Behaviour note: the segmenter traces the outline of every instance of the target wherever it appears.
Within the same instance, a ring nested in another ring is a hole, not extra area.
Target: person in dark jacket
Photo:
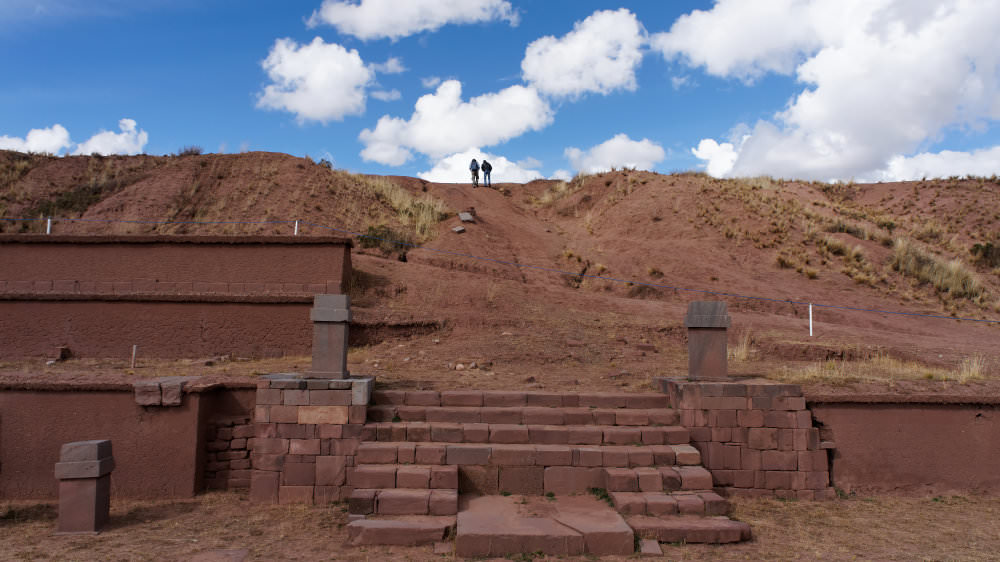
[[[472,159],[471,163],[469,168],[471,172],[473,188],[475,188],[478,186],[479,172],[479,165],[476,159]]]
[[[490,176],[492,169],[491,164],[484,159],[480,167],[482,171],[483,175],[484,185],[486,187],[491,187],[491,181]]]

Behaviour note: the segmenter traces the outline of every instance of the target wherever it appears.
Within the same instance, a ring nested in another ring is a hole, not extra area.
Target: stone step
[[[625,468],[663,466],[696,466],[701,464],[701,455],[692,445],[652,445],[648,446],[584,445],[486,444],[468,443],[402,442],[363,442],[358,446],[356,460],[357,464],[399,464],[414,463],[422,465],[494,465],[517,466],[572,466],[597,468],[614,467]]]
[[[567,425],[544,425],[426,422],[399,422],[395,423],[380,422],[364,424],[362,430],[361,440],[395,442],[403,441],[420,442],[470,443],[573,445],[640,445],[687,444],[691,435],[686,428],[679,426],[643,426]]]
[[[701,466],[659,466],[657,467],[618,468],[604,468],[605,485],[602,487],[609,492],[657,492],[683,490],[699,490],[712,489],[713,481],[711,473]]]
[[[634,551],[634,533],[619,514],[604,503],[591,496],[568,497],[551,500],[544,498],[521,498],[496,496],[462,497],[462,506],[457,518],[456,541],[456,557],[500,557],[522,554],[540,554],[552,556],[599,555],[631,555]]]
[[[676,515],[713,516],[728,514],[729,504],[726,499],[709,490],[698,491],[677,491],[669,493],[657,492],[609,492],[609,496],[617,511],[625,516],[638,515],[648,515],[653,516]]]
[[[458,491],[454,489],[450,490],[440,489],[400,489],[396,488],[372,489],[355,488],[349,498],[349,513],[356,515],[434,515],[439,516],[456,515],[458,508]]]
[[[680,421],[678,411],[666,408],[607,408],[585,407],[540,407],[526,406],[510,407],[434,406],[387,404],[368,406],[367,415],[368,420],[374,422],[413,421],[465,423],[523,424],[544,425],[595,425],[640,427],[647,426],[677,425]]]
[[[655,517],[646,515],[633,515],[625,520],[641,539],[654,539],[666,543],[707,543],[718,544],[744,541],[752,538],[751,529],[747,523],[731,520],[725,516],[709,517],[688,516],[684,515]]]
[[[374,519],[368,518],[351,522],[347,525],[348,542],[353,545],[385,545],[414,546],[430,544],[448,539],[453,533],[457,517],[453,516],[411,516],[389,517]]]
[[[667,394],[657,393],[581,393],[567,394],[546,392],[490,391],[457,390],[453,391],[440,391],[379,390],[374,392],[372,399],[374,405],[455,407],[523,407],[527,406],[550,407],[559,407],[659,409],[669,407],[669,400]]]
[[[363,464],[346,468],[346,479],[347,485],[356,488],[394,488],[417,489],[458,489],[458,470],[456,465]]]

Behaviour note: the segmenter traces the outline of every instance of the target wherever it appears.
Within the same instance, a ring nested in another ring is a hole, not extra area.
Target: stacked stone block
[[[258,386],[254,418],[255,435],[251,444],[252,455],[251,500],[262,503],[290,503],[323,504],[350,499],[352,488],[346,481],[347,467],[353,467],[374,383],[374,378],[326,379],[308,379],[296,374],[266,376]]]
[[[256,432],[249,416],[238,416],[236,417],[219,417],[211,419],[207,428],[206,442],[205,487],[210,490],[228,490],[249,489],[251,481],[251,465],[249,445]]]
[[[691,382],[683,380],[660,379],[661,388],[668,394],[672,406],[679,411],[681,424],[690,430],[691,442],[701,453],[703,464],[711,471],[716,489],[728,495],[808,499],[828,499],[836,496],[830,482],[827,443],[821,446],[818,429],[814,426],[799,385],[775,384],[764,381],[732,382]]]

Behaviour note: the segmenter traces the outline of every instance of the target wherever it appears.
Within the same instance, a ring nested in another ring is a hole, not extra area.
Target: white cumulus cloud
[[[391,57],[384,63],[376,63],[371,65],[371,68],[377,72],[387,74],[398,74],[406,71],[407,69],[403,64],[401,59],[397,57]]]
[[[74,154],[91,154],[96,153],[104,155],[117,154],[125,154],[132,155],[141,153],[148,140],[148,133],[138,128],[136,120],[124,118],[119,121],[119,128],[120,132],[116,133],[111,131],[103,130],[91,137],[86,141],[77,145]]]
[[[585,151],[574,147],[567,148],[564,153],[575,170],[586,173],[594,173],[608,171],[612,168],[633,168],[645,170],[651,170],[656,164],[664,159],[666,154],[663,148],[655,142],[645,139],[634,141],[624,134],[619,134],[610,139]]]
[[[696,148],[691,149],[692,153],[698,158],[705,161],[706,172],[713,177],[723,177],[731,171],[739,154],[733,144],[727,142],[719,143],[712,139],[703,139]]]
[[[295,114],[298,122],[315,121],[326,123],[332,120],[341,120],[348,115],[357,115],[365,112],[366,88],[374,79],[374,71],[365,64],[356,50],[348,50],[337,44],[328,44],[317,36],[311,43],[302,45],[288,38],[277,40],[262,65],[272,83],[265,86],[256,104],[259,108],[283,110]]]
[[[892,158],[885,169],[879,171],[871,177],[863,179],[870,181],[907,181],[925,178],[939,178],[955,176],[991,176],[1000,174],[1000,145],[970,152],[956,151],[943,151],[936,153],[922,153],[909,157],[897,156]]]
[[[574,25],[574,29],[561,38],[547,36],[536,40],[528,45],[522,64],[523,78],[540,91],[549,95],[573,97],[590,92],[605,94],[621,89],[632,91],[636,89],[635,71],[642,59],[642,47],[646,40],[645,32],[635,15],[625,8],[614,11],[598,11]]]
[[[371,92],[371,96],[382,101],[392,101],[397,100],[401,98],[401,93],[398,89],[387,90],[379,90]]]
[[[1000,53],[994,31],[1000,19],[1000,3],[968,0],[923,1],[901,0],[777,0],[765,3],[719,0],[710,11],[697,11],[678,20],[668,33],[655,36],[651,43],[668,57],[679,57],[692,66],[703,66],[709,74],[751,81],[769,72],[793,75],[806,87],[770,119],[754,123],[726,175],[742,176],[759,174],[825,180],[871,176],[937,139],[947,130],[974,130],[1000,117]],[[716,151],[713,169],[723,169]],[[711,146],[699,144],[699,153]]]
[[[485,94],[463,102],[461,95],[461,82],[450,80],[441,84],[435,92],[418,98],[412,115],[408,120],[387,116],[381,117],[373,130],[365,128],[358,137],[365,146],[361,153],[363,159],[389,165],[401,165],[411,158],[413,150],[436,159],[476,147],[493,145],[511,139],[531,130],[540,130],[552,122],[553,111],[534,89],[522,86],[512,86],[498,92]]]
[[[526,168],[539,168],[543,165],[541,161],[533,157],[526,157],[516,162],[519,167]]]
[[[518,25],[519,16],[508,0],[361,0],[357,2],[349,0],[324,0],[319,10],[315,11],[307,22],[310,27],[322,24],[332,25],[342,34],[351,35],[364,40],[388,38],[395,40],[425,31],[433,31],[447,24],[465,24],[492,21],[506,21],[512,25]]]
[[[0,136],[0,149],[11,150],[22,152],[27,152],[57,154],[61,151],[68,148],[72,145],[69,132],[61,124],[56,124],[48,128],[38,129],[31,129],[24,138],[5,136]]]
[[[436,88],[442,81],[441,77],[433,76],[421,78],[421,83],[424,87],[429,89]]]
[[[573,176],[572,172],[564,169],[558,169],[552,173],[549,179],[567,181],[572,180]]]
[[[477,148],[473,148],[462,152],[449,155],[436,161],[432,169],[418,174],[420,178],[437,183],[467,183],[471,181],[471,174],[469,166],[473,157],[480,163],[485,159],[492,165],[491,182],[524,183],[544,177],[539,171],[525,168],[499,155],[484,153]]]

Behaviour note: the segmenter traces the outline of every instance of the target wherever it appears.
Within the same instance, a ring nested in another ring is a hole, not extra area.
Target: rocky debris
[[[475,218],[472,214],[465,212],[460,212],[458,216],[462,222],[475,223]]]
[[[464,227],[459,225],[460,226],[456,226],[451,229],[452,231],[458,234],[464,233],[466,230]]]

